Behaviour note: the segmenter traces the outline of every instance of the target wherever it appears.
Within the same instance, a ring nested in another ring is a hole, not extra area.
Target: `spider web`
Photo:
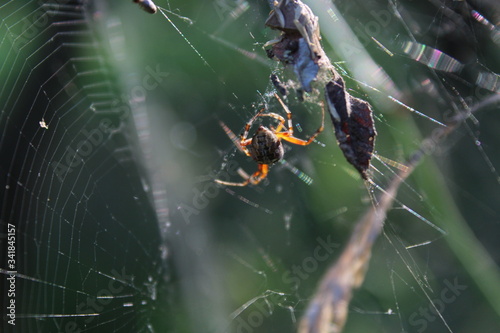
[[[498,93],[500,8],[493,2],[430,2],[423,4],[407,1],[335,2],[307,1],[319,17],[325,50],[346,82],[350,94],[372,103],[378,136],[371,171],[373,184],[365,185],[338,149],[330,122],[313,145],[303,147],[286,144],[285,162],[272,167],[268,178],[258,186],[241,188],[214,186],[215,177],[239,182],[238,167],[252,174],[257,165],[243,156],[219,126],[221,120],[237,134],[261,107],[283,115],[268,75],[275,73],[289,86],[286,102],[292,112],[296,137],[307,138],[320,124],[320,99],[306,95],[306,102],[298,102],[292,74],[267,58],[261,46],[278,35],[263,26],[269,12],[269,2],[237,0],[158,2],[164,12],[150,17],[129,1],[10,1],[0,4],[0,79],[0,126],[2,322],[2,332],[257,332],[294,331],[325,270],[337,259],[356,222],[404,164],[405,158],[453,117]],[[491,106],[474,114],[444,142],[428,145],[429,156],[402,185],[385,225],[383,235],[376,243],[365,282],[354,295],[345,332],[471,332],[494,332],[499,328],[498,263],[499,198],[498,107]],[[11,225],[15,225],[15,266],[8,267],[8,236]],[[8,305],[15,299],[15,326],[9,324]],[[11,275],[15,276],[15,297],[8,296]]]

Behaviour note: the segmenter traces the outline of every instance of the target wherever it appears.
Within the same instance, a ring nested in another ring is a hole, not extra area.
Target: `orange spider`
[[[221,125],[225,131],[238,148],[241,151],[258,163],[258,170],[250,176],[240,168],[238,171],[239,175],[246,180],[242,182],[226,182],[215,178],[215,182],[223,185],[232,186],[245,186],[249,184],[256,185],[266,178],[269,171],[269,167],[283,159],[284,151],[281,141],[282,139],[291,143],[304,146],[309,144],[324,130],[324,108],[321,104],[322,112],[322,122],[320,128],[307,140],[300,139],[293,136],[292,113],[279,97],[276,93],[274,95],[282,106],[287,115],[288,126],[288,130],[284,130],[286,120],[282,116],[275,113],[268,113],[262,114],[265,108],[261,109],[246,125],[244,131],[240,136],[238,141],[236,135],[221,121]],[[272,127],[268,128],[261,124],[251,139],[248,139],[247,136],[252,125],[258,117],[265,117],[265,116],[274,118],[279,121],[277,128]]]

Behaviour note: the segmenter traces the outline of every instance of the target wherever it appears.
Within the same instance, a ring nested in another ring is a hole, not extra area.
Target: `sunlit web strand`
[[[419,116],[429,120],[443,127],[447,127],[446,125],[431,117],[405,104],[396,98],[390,95],[386,95],[384,94],[378,89],[362,81],[356,79],[351,76],[347,75],[345,76],[357,83],[376,92],[384,95],[391,100],[396,103],[405,108],[411,112],[416,114]]]
[[[396,295],[396,291],[393,274],[394,274],[394,270],[392,268],[389,277],[390,277],[392,292],[393,293],[396,307],[396,312],[398,316],[400,322],[402,327],[403,319],[401,313],[400,307],[397,296]]]
[[[248,225],[243,224],[241,227],[245,233],[246,237],[254,244],[263,261],[265,262],[266,266],[270,268],[273,272],[277,272],[278,270],[275,263],[273,261],[270,256],[259,242],[255,235],[247,226]],[[266,276],[264,272],[264,276],[267,283],[267,274]],[[261,271],[256,271],[259,272]]]
[[[373,153],[372,156],[380,162],[393,176],[393,177],[397,177],[397,173],[388,166],[391,166],[400,170],[404,172],[408,171],[409,167],[405,165],[395,161],[379,155],[377,153]],[[408,182],[403,182],[419,199],[419,200],[423,201],[423,198],[421,194],[407,183]],[[385,175],[381,172],[383,171],[376,170],[382,175]],[[372,166],[374,169],[373,165]]]
[[[483,159],[486,163],[490,171],[494,176],[496,181],[500,184],[500,176],[491,160],[486,153],[480,141],[474,131],[467,122],[464,122],[466,128],[469,134],[473,139],[476,146]],[[460,95],[456,88],[452,86],[450,89],[460,100],[462,104],[464,111],[462,111],[463,117],[464,115],[467,120],[471,120],[475,126],[479,126],[479,121],[470,110],[470,108],[465,101]]]
[[[492,30],[492,36],[495,43],[498,43],[500,38],[500,33],[499,29],[478,12],[472,9],[471,13],[473,18],[478,22],[482,24],[487,27],[491,32]]]
[[[387,167],[387,165],[391,166],[400,170],[404,172],[408,171],[409,168],[405,165],[390,159],[374,153],[372,156],[374,157],[382,163]]]
[[[358,307],[352,306],[352,310],[356,312],[356,313],[368,315],[396,315],[396,314],[393,310],[389,308],[389,309],[385,311],[365,310]]]
[[[388,98],[392,100],[398,104],[402,106],[411,112],[412,112],[435,123],[441,126],[446,127],[448,127],[446,125],[427,115],[405,104],[392,96],[388,95]]]
[[[266,282],[267,282],[268,279],[266,274],[265,271],[256,269],[249,263],[239,256],[233,252],[232,251],[228,251],[228,255],[230,256],[239,263],[243,266],[250,270],[254,273],[258,275],[261,275]]]
[[[212,34],[207,34],[208,33],[202,31],[202,33],[206,34],[209,38],[230,49],[237,52],[242,55],[251,60],[256,61],[260,64],[267,66],[265,67],[270,67],[269,65],[269,61],[255,52],[249,51],[239,47],[232,43]]]
[[[398,248],[393,242],[391,238],[384,231],[384,236],[391,245],[403,262],[405,266],[413,277],[417,283],[432,307],[437,315],[441,320],[444,326],[447,328],[448,332],[453,333],[452,329],[449,326],[442,314],[437,308],[435,303],[429,294],[428,289],[426,285],[419,277],[410,264],[402,254]],[[402,277],[393,270],[392,272],[402,280],[400,281],[405,281]],[[414,261],[409,252],[407,251],[408,254],[413,261]],[[391,277],[391,282],[394,282]],[[395,290],[394,285],[392,290]]]
[[[169,10],[163,7],[157,7],[163,9],[164,11],[177,17],[183,20],[189,24],[189,25],[193,25],[194,22],[189,18],[178,14],[171,10]]]
[[[478,140],[476,140],[475,143],[477,148],[482,156],[483,159],[486,163],[489,168],[491,173],[495,176],[496,181],[500,184],[500,176],[497,171],[494,165],[491,160],[485,152],[481,142]]]
[[[399,200],[397,198],[393,198],[394,202],[398,203],[401,207],[403,209],[407,211],[440,233],[444,235],[445,235],[449,234],[447,232],[436,225],[404,204]],[[387,193],[384,189],[375,183],[373,181],[369,180],[370,184],[372,185],[379,190],[384,193]]]
[[[239,316],[246,309],[257,301],[261,299],[266,299],[271,295],[285,296],[286,294],[281,292],[277,292],[272,290],[266,290],[264,293],[251,299],[241,306],[236,310],[234,312],[230,314],[230,318],[233,320]]]
[[[14,275],[17,279],[21,279],[25,280],[30,281],[44,285],[50,286],[53,288],[57,288],[66,291],[70,291],[75,293],[79,295],[92,296],[92,295],[86,292],[79,290],[71,288],[66,287],[63,285],[58,284],[40,279],[30,276],[22,274],[16,272]],[[111,280],[117,281],[123,284],[125,284],[124,282],[117,279],[106,274],[102,273],[98,271],[96,272],[107,277]],[[41,315],[33,314],[34,315],[28,314],[16,314],[17,317],[25,317],[27,318],[31,316],[36,317]],[[10,271],[0,268],[0,274],[9,275],[14,274]],[[128,286],[138,290],[138,289],[127,283]],[[122,297],[130,297],[133,295],[125,295]],[[50,316],[48,314],[44,316]],[[74,314],[69,316],[75,316]]]
[[[500,184],[500,176],[491,160],[485,152],[481,142],[478,138],[474,131],[467,122],[464,122],[466,128],[469,134],[473,139],[476,146],[483,159],[486,163],[490,171],[494,176],[496,181]],[[460,95],[457,90],[453,87],[450,88],[461,101],[463,108],[468,111],[463,111],[467,118],[467,119],[472,121],[475,126],[479,126],[479,120],[470,112],[469,107],[464,99]]]
[[[439,50],[424,44],[408,41],[401,46],[402,52],[412,59],[423,64],[432,69],[435,69],[444,72],[457,72],[464,68],[463,64],[447,54]]]
[[[396,200],[401,206],[401,208],[407,211],[416,217],[430,226],[439,232],[444,235],[447,235],[447,232],[434,224],[427,219],[422,216],[412,209]]]
[[[474,133],[470,127],[466,122],[466,128],[470,136],[473,138],[475,146],[476,146],[481,156],[485,162],[490,171],[493,175],[494,176],[496,181],[500,184],[500,176],[493,163],[486,153],[483,147],[481,142]]]
[[[401,311],[397,295],[395,283],[394,278],[395,274],[407,287],[409,287],[408,283],[400,276],[398,275],[394,269],[390,269],[390,276],[389,274],[390,279],[392,292],[393,294],[396,307],[396,312],[398,316],[400,323],[401,327],[403,327],[403,320]],[[405,330],[400,330],[403,331]]]
[[[289,163],[283,159],[283,160],[280,161],[281,164],[296,176],[301,180],[308,185],[310,185],[313,183],[313,179],[305,173],[301,171],[297,168]]]
[[[403,103],[391,95],[387,95],[388,98],[412,112],[441,126],[446,127],[446,125],[430,117],[419,111],[418,111],[411,107]],[[416,42],[411,29],[407,26],[406,22],[402,17],[394,1],[389,1],[389,5],[391,6],[392,10],[395,15],[399,20],[407,32],[410,37],[412,41]],[[376,92],[381,93],[378,89],[369,85],[366,83],[355,79],[348,75],[346,76],[360,84],[371,89]]]
[[[226,187],[224,190],[229,194],[234,196],[243,202],[255,208],[261,209],[262,210],[266,213],[268,214],[272,214],[273,212],[270,210],[264,207],[263,207],[256,203],[251,201],[248,199],[242,196],[243,195],[236,194],[236,192]]]
[[[374,37],[371,37],[372,40],[386,53],[390,56],[394,56],[394,54],[386,47]]]
[[[208,68],[215,73],[217,72],[209,65],[209,64],[206,60],[201,54],[187,38],[178,28],[170,19],[165,13],[165,9],[161,7],[158,7],[160,12],[162,13],[162,14],[175,29],[186,42],[200,58],[203,62]]]
[[[424,242],[416,244],[415,244],[408,246],[405,247],[407,250],[410,249],[422,246],[425,246],[431,244],[431,241],[424,241]]]

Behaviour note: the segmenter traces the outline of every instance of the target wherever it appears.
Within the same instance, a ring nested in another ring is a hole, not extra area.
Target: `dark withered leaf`
[[[358,170],[363,179],[368,179],[367,172],[373,152],[376,133],[370,104],[367,102],[352,96],[346,92],[343,78],[339,77],[333,81],[329,81],[325,88],[325,97],[327,101],[327,105],[334,127],[336,136],[339,146],[348,162]]]
[[[311,83],[316,80],[317,75],[319,71],[319,65],[312,59],[310,51],[307,44],[304,39],[299,39],[299,46],[296,58],[295,60],[294,71],[300,82],[304,90],[308,92],[312,92]]]
[[[357,169],[363,179],[369,179],[367,174],[373,152],[376,133],[370,104],[360,99],[353,97],[346,91],[343,79],[334,69],[321,46],[318,19],[307,5],[299,0],[280,0],[266,21],[267,26],[282,31],[279,39],[268,42],[271,47],[267,52],[270,58],[275,58],[285,65],[292,65],[294,72],[301,87],[297,89],[299,100],[303,100],[303,92],[312,93],[312,83],[318,81],[322,84],[326,83],[325,90],[325,96],[334,127],[337,141],[347,161]]]
[[[277,59],[286,65],[291,64],[298,79],[304,91],[308,92],[312,91],[311,83],[317,80],[317,76],[321,66],[321,59],[324,54],[320,44],[320,35],[318,22],[318,18],[312,12],[310,8],[299,0],[288,0],[279,2],[266,21],[266,25],[274,29],[282,31],[280,39],[271,43],[272,48],[266,51],[269,57]]]

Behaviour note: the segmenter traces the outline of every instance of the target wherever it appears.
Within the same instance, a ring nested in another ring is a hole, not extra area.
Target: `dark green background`
[[[18,272],[30,278],[18,277],[18,316],[17,332],[59,332],[71,321],[90,332],[149,332],[148,324],[157,332],[292,332],[323,274],[345,245],[354,225],[380,191],[373,188],[368,190],[338,149],[329,119],[317,145],[302,147],[287,144],[286,160],[315,179],[310,187],[279,164],[272,168],[267,181],[257,187],[216,189],[206,176],[223,171],[224,162],[235,161],[249,173],[257,166],[239,153],[218,124],[221,120],[237,133],[262,104],[261,94],[272,92],[269,76],[273,71],[285,77],[280,65],[266,58],[262,45],[278,34],[263,26],[270,9],[266,1],[248,1],[249,8],[234,21],[225,6],[234,7],[235,1],[220,1],[169,1],[171,10],[194,21],[192,25],[172,14],[166,13],[209,66],[161,14],[148,15],[130,1],[112,1],[85,5],[83,15],[74,2],[65,2],[55,15],[35,2],[10,1],[0,8],[3,41],[0,45],[2,93],[1,188],[11,188],[2,193],[2,227],[15,222],[18,232]],[[401,188],[395,208],[389,211],[384,233],[376,243],[365,283],[354,295],[345,332],[445,332],[447,327],[438,319],[415,322],[412,315],[430,307],[432,300],[441,298],[449,280],[468,287],[442,310],[443,319],[453,332],[495,332],[500,325],[498,315],[483,293],[498,294],[499,179],[487,164],[498,167],[498,109],[492,106],[475,114],[479,122],[460,127],[423,162]],[[491,40],[489,31],[469,17],[467,5],[496,22],[499,8],[484,2],[446,2],[447,12],[431,4],[405,0],[400,7],[406,27],[393,15],[388,26],[375,37],[390,49],[410,34],[419,42],[441,50],[468,66],[459,75],[434,71],[400,53],[390,57],[373,43],[366,43],[366,51],[391,77],[404,103],[443,123],[450,111],[461,110],[463,99],[472,105],[493,94],[474,85],[475,75],[481,66],[497,73],[500,69],[498,45]],[[377,154],[402,163],[438,125],[388,101],[388,92],[375,93],[345,76],[350,93],[373,103],[378,135],[376,145]],[[73,148],[104,119],[110,119],[116,131],[106,132],[102,143],[60,182],[50,163],[64,160],[67,147]],[[97,296],[123,268],[126,276],[118,297],[103,306],[96,318],[32,318],[34,314],[79,314],[78,305]],[[335,5],[354,31],[364,31],[371,11],[392,10],[384,1],[342,1]],[[304,138],[317,128],[319,109],[315,103],[300,104],[291,92],[288,102]],[[295,268],[311,262],[320,239],[334,241],[335,251],[306,274],[297,276]],[[373,181],[384,189],[393,173],[378,161],[374,161]],[[349,59],[342,59],[335,45],[322,41],[330,60],[349,72]],[[44,13],[47,20],[31,33],[22,26],[25,19],[32,23],[35,13]],[[478,288],[477,267],[470,263],[484,263],[484,275],[497,282]],[[404,209],[402,204],[449,233],[444,236]],[[154,85],[141,100],[137,94],[145,79]],[[21,48],[14,51],[10,36],[25,38]],[[163,72],[160,80],[150,81],[151,69]],[[266,94],[272,112],[281,112],[275,101]],[[40,129],[38,122],[43,114],[50,130]],[[482,246],[493,260],[489,262],[477,249]],[[432,243],[409,250],[404,247],[428,241]],[[260,60],[241,54],[237,48],[255,54]],[[461,234],[460,226],[465,224],[473,233]],[[322,21],[322,30],[335,28]],[[233,45],[228,48],[213,35]]]

